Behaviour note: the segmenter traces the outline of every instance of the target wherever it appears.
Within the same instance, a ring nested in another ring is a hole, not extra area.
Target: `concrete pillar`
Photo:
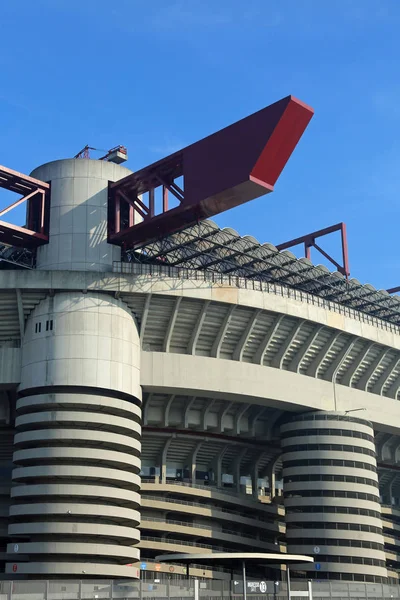
[[[6,573],[14,573],[13,565],[17,564],[17,574],[29,577],[134,577],[137,571],[125,565],[139,560],[139,512],[141,425],[140,348],[136,324],[129,309],[121,300],[99,293],[60,292],[42,301],[32,312],[27,322],[22,351],[21,383],[16,408],[16,431],[14,447],[9,536],[11,540],[6,552],[16,555],[6,566]],[[20,562],[17,557],[26,555],[30,561]]]
[[[50,162],[35,169],[31,175],[36,178],[51,183],[50,230],[49,244],[39,247],[37,254],[37,268],[49,270],[96,271],[111,271],[113,261],[120,261],[121,251],[119,247],[107,243],[108,182],[119,180],[132,172],[120,165],[104,161],[85,159],[68,159]]]
[[[171,437],[166,440],[166,441],[160,456],[160,479],[162,484],[166,484],[167,482],[167,459],[168,449],[170,445],[173,438]]]
[[[247,448],[244,448],[238,455],[235,460],[234,465],[234,483],[236,488],[236,492],[239,493],[241,492],[241,481],[240,483],[241,475],[241,470],[242,462],[247,452]]]
[[[192,459],[191,463],[190,476],[190,482],[195,485],[196,483],[196,478],[197,466],[195,460]]]
[[[197,456],[200,449],[203,443],[204,442],[199,442],[196,446],[192,453],[191,457],[190,466],[190,480],[192,484],[196,484],[197,459]]]
[[[270,494],[270,499],[271,503],[274,499],[276,494],[276,478],[275,471],[276,461],[274,460],[268,465],[267,474],[269,484]]]
[[[311,577],[346,575],[380,583],[387,578],[375,449],[374,433],[371,423],[357,417],[335,413],[326,413],[321,411],[296,416],[281,427],[281,435],[283,470],[283,487],[286,516],[288,553],[310,554],[315,556],[315,562],[320,564],[318,571],[313,564],[305,567]]]
[[[391,505],[394,504],[393,491],[393,486],[395,482],[398,478],[398,474],[396,471],[391,473],[390,479],[386,483],[381,489],[382,503]]]
[[[211,464],[211,468],[212,468],[215,474],[215,483],[218,488],[222,488],[222,477],[223,473],[222,464],[223,458],[227,448],[225,445],[222,449],[212,462]]]
[[[260,458],[255,461],[253,465],[252,482],[252,494],[254,498],[254,499],[258,499],[259,495],[258,482],[259,476],[259,472]]]

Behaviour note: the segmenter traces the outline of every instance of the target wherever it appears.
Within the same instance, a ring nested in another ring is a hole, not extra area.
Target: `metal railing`
[[[325,299],[311,293],[273,283],[231,275],[225,275],[217,272],[189,269],[160,265],[152,265],[136,263],[129,263],[114,261],[113,266],[113,272],[122,274],[143,275],[185,280],[192,280],[230,286],[239,288],[265,292],[307,303],[357,320],[400,335],[400,326],[369,314],[334,301]]]
[[[1,600],[134,600],[200,600],[204,599],[239,600],[243,599],[243,584],[240,577],[231,580],[186,578],[182,576],[142,571],[142,580],[96,581],[62,580],[44,580],[0,581],[0,596]],[[330,582],[312,581],[312,600],[367,600],[400,599],[400,585],[346,582],[334,581]],[[247,583],[247,597],[252,600],[287,600],[287,585],[283,582],[255,579],[249,577]],[[308,585],[305,580],[291,580],[291,600],[304,598]]]
[[[221,488],[215,485],[205,485],[195,484],[177,481],[168,481],[164,485],[160,481],[156,482],[155,479],[141,477],[141,483],[149,483],[155,486],[169,485],[173,485],[203,490],[216,492],[222,495],[228,495],[231,497],[236,498],[239,504],[244,499],[249,500],[254,506],[254,510],[261,510],[265,509],[265,511],[275,516],[279,515],[278,510],[280,505],[273,503],[263,503],[253,498],[253,495],[241,492],[237,492],[233,490],[225,488]],[[275,503],[279,498],[280,497],[275,497]],[[265,522],[269,522],[267,518]],[[252,505],[250,509],[253,509]]]
[[[175,520],[165,519],[153,517],[149,517],[141,516],[141,522],[143,521],[150,522],[148,521],[155,522],[159,522],[167,524],[175,525],[194,528],[204,529],[210,531],[213,527],[210,525],[205,525]]]
[[[202,485],[193,483],[189,483],[178,481],[167,480],[165,484],[158,482],[157,485],[175,485],[185,487],[192,488],[209,491],[215,491],[221,494],[227,494],[235,497],[240,501],[241,497],[246,496],[250,496],[249,500],[253,499],[251,494],[245,494],[232,490],[228,488],[221,488],[212,483],[209,485]],[[155,484],[155,480],[150,478],[145,478],[141,478],[142,483],[150,483]]]
[[[204,504],[177,499],[174,499],[166,497],[158,498],[157,496],[145,494],[141,494],[141,498],[144,499],[153,500],[157,502],[165,502],[173,504],[178,504],[195,507],[207,510],[219,512],[230,515],[238,516],[244,519],[251,521],[255,521],[254,526],[257,526],[259,522],[265,523],[269,525],[279,526],[280,522],[273,519],[274,518],[268,519],[264,517],[256,515],[251,517],[244,515],[240,511],[236,511],[232,510],[222,507],[212,505]]]
[[[145,521],[148,522],[159,522],[165,524],[175,525],[183,527],[197,528],[209,531],[214,538],[218,533],[222,533],[242,538],[248,538],[252,540],[256,540],[258,539],[256,535],[249,534],[248,531],[244,533],[232,530],[226,528],[216,529],[212,524],[208,525],[193,523],[182,521],[158,518],[154,517],[141,516],[141,522]]]
[[[172,538],[163,539],[159,537],[145,536],[141,535],[141,541],[151,541],[159,543],[172,544],[191,547],[209,549],[215,551],[228,552],[232,551],[230,549],[220,546],[205,544],[202,543],[179,540]]]

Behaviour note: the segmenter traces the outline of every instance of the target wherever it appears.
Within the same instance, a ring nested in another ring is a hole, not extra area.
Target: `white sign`
[[[19,545],[17,544],[15,544],[14,547],[14,552],[17,553],[18,553],[19,549]]]
[[[258,592],[263,594],[267,592],[268,587],[266,582],[264,581],[247,581],[247,587],[250,593],[258,593]]]
[[[314,548],[314,552],[315,554],[319,554],[320,552],[320,548],[319,546],[315,546]]]
[[[262,593],[266,593],[267,591],[267,583],[265,581],[261,581],[260,584],[260,592]]]

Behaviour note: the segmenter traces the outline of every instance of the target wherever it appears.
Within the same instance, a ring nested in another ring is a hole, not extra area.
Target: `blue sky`
[[[400,284],[399,227],[400,205],[400,1],[394,0],[154,0],[147,2],[136,0],[15,0],[3,3],[0,26],[1,108],[0,163],[26,173],[45,161],[74,156],[86,143],[104,150],[120,142],[129,148],[129,168],[137,169],[291,93],[314,107],[314,118],[278,182],[274,193],[215,218],[219,225],[235,227],[241,234],[252,234],[261,241],[277,243],[344,220],[348,227],[351,275],[382,289]],[[325,248],[334,250],[334,243],[326,241]]]

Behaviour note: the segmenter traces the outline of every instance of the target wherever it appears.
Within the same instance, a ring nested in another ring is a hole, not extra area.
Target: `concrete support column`
[[[197,456],[200,449],[203,443],[204,442],[199,442],[196,446],[192,454],[190,464],[191,471],[190,472],[190,479],[192,484],[196,484],[196,480],[197,460]]]
[[[28,319],[23,343],[21,384],[16,409],[16,431],[14,447],[9,535],[11,539],[6,551],[16,556],[6,566],[6,573],[35,577],[137,577],[137,570],[127,565],[138,560],[140,487],[141,414],[140,355],[137,327],[130,311],[123,302],[105,294],[95,293],[61,293],[45,299],[35,308]]]
[[[258,480],[259,478],[259,470],[261,455],[254,463],[253,467],[252,480],[252,492],[253,498],[257,500],[259,496]]]
[[[386,482],[386,483],[381,490],[382,500],[383,504],[388,504],[392,505],[393,503],[393,485],[398,478],[398,474],[397,472],[393,472],[390,477],[389,481]]]
[[[107,243],[108,181],[116,181],[128,175],[132,172],[120,165],[105,161],[85,159],[68,159],[50,162],[34,170],[31,176],[51,183],[50,237],[49,243],[39,248],[37,254],[37,268],[49,270],[94,271],[112,271],[112,262],[121,260],[121,248]]]
[[[363,576],[366,581],[384,582],[387,577],[375,451],[374,433],[371,423],[362,419],[337,413],[325,413],[321,411],[296,416],[281,427],[284,502],[286,511],[288,553],[313,554],[320,567],[317,571],[313,565],[304,568],[310,571],[309,577],[320,577],[322,572],[326,575],[352,577],[359,581]]]
[[[166,441],[160,456],[160,479],[162,484],[166,484],[167,482],[167,459],[168,449],[171,443],[173,437],[169,437]]]
[[[191,471],[190,480],[192,484],[196,484],[196,472],[197,468],[196,466],[196,462],[192,460],[191,465]]]
[[[276,494],[276,480],[275,469],[276,463],[277,462],[273,461],[268,465],[267,474],[270,491],[270,497],[271,503],[274,499]]]
[[[222,467],[222,463],[223,457],[226,451],[226,447],[224,447],[217,456],[211,463],[211,467],[215,475],[215,483],[218,488],[222,488],[222,473],[223,475]]]
[[[258,499],[259,494],[258,485],[258,467],[257,469],[255,465],[253,469],[252,480],[252,495],[254,499]]]
[[[236,459],[234,463],[234,473],[233,473],[235,488],[236,486],[236,493],[240,493],[241,489],[241,485],[240,481],[241,477],[241,468],[243,459],[245,456],[247,452],[247,448],[244,448],[239,454]]]

